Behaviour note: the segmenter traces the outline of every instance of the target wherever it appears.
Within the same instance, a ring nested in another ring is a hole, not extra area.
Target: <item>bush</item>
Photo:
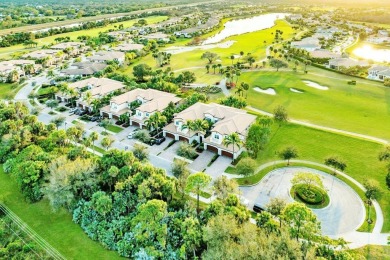
[[[148,153],[149,155],[148,148],[146,146],[136,143],[134,146],[133,153],[135,157],[141,161],[148,158]]]
[[[187,143],[181,143],[180,146],[177,151],[177,154],[182,157],[192,160],[196,158],[198,155],[194,148],[189,144]]]
[[[241,159],[236,168],[237,169],[237,173],[241,175],[248,176],[254,174],[256,167],[256,161],[248,157],[245,158]]]
[[[138,132],[134,135],[134,139],[135,138],[147,144],[149,144],[151,139],[149,132],[146,130],[139,130],[141,131],[136,131]]]
[[[299,185],[294,185],[292,188],[292,192],[295,198],[296,198],[300,201],[310,206],[320,206],[324,207],[324,206],[328,205],[329,201],[328,194],[327,196],[326,191],[325,191],[318,187],[314,186],[310,187],[310,188],[305,184],[297,184]]]
[[[188,162],[179,159],[175,159],[172,165],[172,174],[177,178],[179,178],[184,172],[188,171],[187,165],[188,167]]]
[[[384,81],[384,86],[389,87],[390,87],[390,78],[386,78]]]

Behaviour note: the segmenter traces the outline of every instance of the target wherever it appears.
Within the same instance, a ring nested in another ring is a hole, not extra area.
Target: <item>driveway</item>
[[[207,150],[204,150],[189,166],[192,169],[198,172],[201,171],[205,170],[207,167],[207,166],[215,154],[215,153],[212,152]]]
[[[210,175],[213,179],[214,180],[222,175],[227,167],[230,165],[231,165],[232,159],[228,157],[224,156],[219,156],[215,162],[209,167],[207,168],[205,172]],[[210,159],[211,161],[211,158]]]
[[[318,174],[322,177],[324,186],[327,191],[330,198],[330,204],[326,207],[322,209],[312,209],[321,223],[322,231],[323,235],[336,235],[348,233],[354,231],[364,222],[365,216],[365,208],[363,202],[353,189],[343,182],[335,177],[320,171],[304,167],[285,167],[269,172],[262,180],[259,184],[249,187],[240,187],[243,194],[250,201],[249,208],[253,207],[254,202],[264,206],[268,204],[271,198],[279,197],[284,199],[289,202],[295,201],[290,197],[291,180],[296,173],[301,172],[310,172]]]

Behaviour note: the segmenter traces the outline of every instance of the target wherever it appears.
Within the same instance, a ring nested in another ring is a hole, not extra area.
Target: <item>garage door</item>
[[[222,151],[222,155],[228,157],[233,158],[233,153],[225,151]]]
[[[207,145],[207,150],[217,153],[218,153],[218,148],[211,146]]]
[[[188,142],[190,140],[184,137],[180,136],[179,136],[179,140],[182,141]]]
[[[139,128],[140,124],[138,122],[132,121],[132,125],[134,126],[138,126]]]
[[[173,134],[166,132],[166,137],[168,137],[174,139],[175,139],[175,136]]]

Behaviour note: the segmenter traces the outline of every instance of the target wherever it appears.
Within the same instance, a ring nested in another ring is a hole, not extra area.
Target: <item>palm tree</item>
[[[205,67],[207,71],[207,73],[209,73],[210,67],[210,65],[208,63]]]
[[[201,119],[197,119],[193,120],[187,120],[185,124],[182,125],[182,130],[185,129],[187,129],[196,133],[196,134],[200,133],[204,134],[207,129],[209,129],[209,123],[207,120]]]
[[[235,56],[233,55],[231,55],[230,58],[232,61],[232,66],[235,58]]]
[[[155,112],[157,113],[152,114],[145,122],[147,128],[151,131],[154,129],[155,129],[158,131],[161,127],[167,123],[167,120],[165,116],[161,115],[161,113],[159,112]]]
[[[215,64],[212,65],[212,67],[215,75],[216,72],[216,68],[219,67]]]
[[[239,95],[240,96],[242,96],[244,91],[243,86],[242,88],[242,83],[241,85],[236,87],[235,93]]]
[[[249,90],[249,84],[244,82],[241,82],[241,86],[240,84],[241,87],[245,92]]]
[[[234,132],[226,136],[223,140],[223,145],[226,147],[230,146],[228,145],[233,145],[233,164],[235,159],[235,157],[234,159],[235,153],[235,146],[236,146],[240,149],[243,142],[242,141],[240,138],[239,134],[236,132]]]
[[[97,132],[92,132],[89,137],[90,141],[91,140],[93,148],[93,151],[95,151],[95,141],[98,140],[99,135],[98,134]]]

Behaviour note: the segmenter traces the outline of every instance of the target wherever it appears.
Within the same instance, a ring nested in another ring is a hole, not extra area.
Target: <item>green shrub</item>
[[[196,152],[194,147],[187,143],[181,143],[180,146],[177,151],[177,154],[182,157],[192,160],[196,158],[198,156],[197,152]]]
[[[134,136],[134,137],[142,142],[149,144],[151,139],[149,132],[146,130],[139,130],[141,131],[137,131],[137,132]]]
[[[256,167],[256,161],[248,157],[241,159],[237,166],[236,165],[237,173],[241,175],[248,176],[254,174]]]

